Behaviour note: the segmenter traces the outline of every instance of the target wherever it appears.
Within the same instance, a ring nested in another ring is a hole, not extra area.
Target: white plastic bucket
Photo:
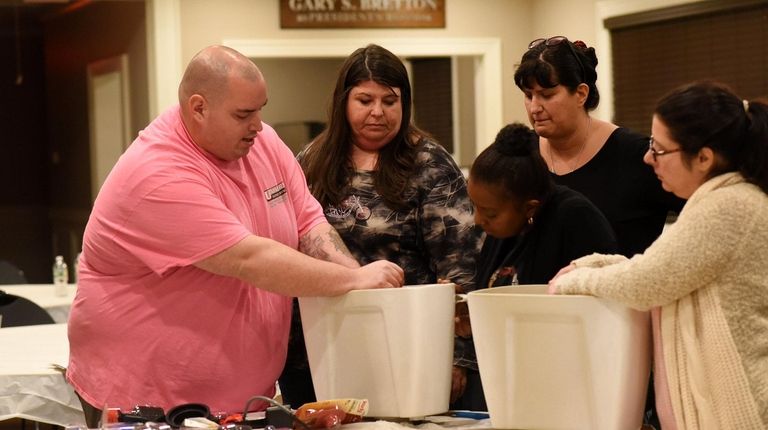
[[[588,296],[547,295],[545,285],[500,287],[475,291],[468,294],[468,305],[481,378],[493,428],[623,430],[640,428],[646,397],[651,357],[650,317],[648,313],[636,311],[611,301]]]
[[[415,418],[447,411],[449,406],[453,349],[455,290],[454,284],[411,285],[396,289],[357,290],[338,297],[311,297],[299,299],[300,308],[311,373],[317,400],[338,398],[364,398],[369,400],[369,416]]]

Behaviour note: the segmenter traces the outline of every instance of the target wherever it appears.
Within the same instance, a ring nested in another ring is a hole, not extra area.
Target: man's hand
[[[378,260],[356,269],[357,281],[353,289],[397,288],[402,287],[404,282],[404,270],[395,264],[385,260]]]

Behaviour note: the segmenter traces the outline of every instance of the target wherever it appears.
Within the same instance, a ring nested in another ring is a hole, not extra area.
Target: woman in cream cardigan
[[[550,292],[560,294],[587,294],[607,298],[637,309],[651,311],[654,337],[654,372],[657,407],[663,430],[702,429],[767,429],[768,425],[768,106],[765,101],[743,101],[721,83],[699,82],[673,90],[658,103],[652,121],[652,135],[644,161],[651,165],[665,189],[688,200],[679,217],[645,252],[628,259],[622,256],[594,254],[577,260],[561,270],[550,283]]]

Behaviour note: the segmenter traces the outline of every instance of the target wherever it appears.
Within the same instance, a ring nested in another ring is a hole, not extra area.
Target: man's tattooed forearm
[[[326,250],[329,245],[338,253],[355,260],[336,230],[331,230],[326,233],[312,237],[305,236],[300,239],[300,251],[315,258],[327,261],[333,261],[333,256]]]
[[[323,248],[324,241],[322,236],[317,236],[312,238],[305,236],[300,239],[300,251],[309,256],[319,259],[323,260],[328,261],[330,256]]]

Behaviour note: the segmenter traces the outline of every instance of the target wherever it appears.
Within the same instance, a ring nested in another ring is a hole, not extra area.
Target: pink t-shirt
[[[78,289],[69,320],[70,361],[66,376],[77,392],[96,408],[119,407],[126,410],[140,404],[169,408],[186,402],[206,403],[213,411],[240,412],[252,395],[274,395],[274,384],[284,365],[291,310],[291,298],[263,290],[229,277],[219,276],[196,268],[192,264],[229,248],[250,234],[270,238],[297,249],[299,237],[326,220],[318,203],[308,191],[303,173],[291,153],[270,126],[264,125],[248,155],[232,163],[217,159],[194,144],[182,123],[178,106],[165,112],[142,131],[115,166],[98,195],[85,231]]]

